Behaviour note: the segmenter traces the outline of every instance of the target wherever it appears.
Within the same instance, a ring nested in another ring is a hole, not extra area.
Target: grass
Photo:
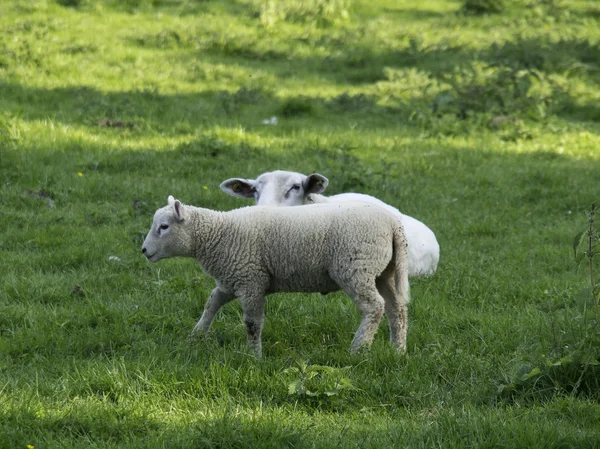
[[[0,448],[94,447],[99,448],[295,447],[592,448],[600,446],[597,391],[538,393],[534,384],[525,394],[505,400],[496,391],[524,370],[561,356],[575,340],[582,306],[576,293],[586,285],[585,274],[573,268],[571,240],[585,225],[584,209],[598,197],[600,10],[593,0],[519,1],[499,14],[464,15],[460,1],[314,1],[78,0],[5,1],[0,4],[0,388]],[[246,204],[219,191],[220,181],[237,175],[251,177],[275,168],[325,174],[330,180],[329,192],[356,191],[372,194],[428,224],[436,233],[443,253],[436,276],[412,281],[407,355],[399,356],[389,348],[384,322],[369,354],[351,355],[347,351],[360,316],[345,295],[274,295],[268,300],[263,360],[254,360],[247,349],[239,304],[225,306],[207,339],[190,345],[188,337],[214,284],[191,260],[168,260],[151,266],[139,251],[154,212],[172,194],[189,204],[227,210]],[[289,388],[305,367],[315,373],[312,397]],[[278,125],[260,124],[275,114]],[[343,377],[351,388],[337,390]],[[559,302],[560,314],[548,311]]]

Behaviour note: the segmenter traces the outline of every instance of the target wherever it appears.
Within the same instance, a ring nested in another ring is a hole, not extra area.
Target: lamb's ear
[[[171,206],[174,204],[175,200],[173,196],[171,195],[169,195],[168,198],[168,205]]]
[[[186,216],[186,212],[184,208],[182,203],[178,200],[174,199],[173,202],[173,206],[174,216],[177,222],[183,222]]]
[[[220,188],[226,193],[232,196],[243,198],[254,198],[254,188],[256,181],[238,178],[232,178],[225,181],[220,184]]]
[[[305,195],[312,194],[318,194],[324,191],[328,184],[328,179],[320,174],[315,173],[307,176],[303,183]]]

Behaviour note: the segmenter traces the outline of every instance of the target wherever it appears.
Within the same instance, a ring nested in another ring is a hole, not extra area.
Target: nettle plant
[[[303,361],[299,361],[293,366],[284,370],[283,375],[288,387],[288,395],[297,397],[299,399],[311,403],[321,405],[334,405],[341,400],[347,399],[348,393],[357,389],[352,383],[347,376],[350,367],[344,367],[340,368],[320,365],[313,365]]]
[[[534,399],[544,399],[556,394],[584,394],[599,400],[600,396],[600,276],[597,269],[600,258],[600,233],[597,223],[600,207],[594,202],[586,212],[588,220],[587,227],[575,236],[573,246],[575,261],[578,268],[583,268],[589,285],[574,295],[578,310],[574,315],[565,313],[566,307],[563,301],[554,301],[546,308],[551,318],[554,352],[552,356],[547,356],[541,365],[532,367],[525,364],[520,367],[514,378],[499,386],[495,393],[497,397],[513,400],[517,398]],[[563,335],[564,341],[559,341],[559,335]]]
[[[595,270],[600,258],[600,232],[596,224],[597,217],[600,213],[600,209],[596,203],[592,203],[590,209],[586,211],[588,219],[587,229],[577,234],[574,240],[573,247],[575,260],[578,267],[584,267],[589,277],[589,286],[582,290],[579,295],[583,300],[584,336],[581,349],[584,353],[584,359],[590,364],[596,366],[600,365],[600,277]]]

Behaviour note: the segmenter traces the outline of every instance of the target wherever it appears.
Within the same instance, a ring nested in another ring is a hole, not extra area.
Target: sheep
[[[364,202],[375,204],[388,210],[402,223],[408,244],[408,264],[409,276],[434,275],[439,261],[439,245],[433,231],[420,221],[410,216],[402,214],[399,210],[370,195],[355,193],[345,193],[327,197],[320,194],[328,185],[328,179],[320,174],[303,175],[299,173],[279,170],[261,174],[256,180],[239,178],[231,178],[221,183],[220,188],[226,193],[235,197],[248,198],[254,198],[257,205],[297,206],[304,204],[327,202]]]
[[[237,297],[241,303],[248,342],[258,358],[262,353],[261,335],[264,319],[264,296],[275,292],[332,292],[341,289],[351,297],[362,314],[361,323],[351,343],[352,352],[371,345],[384,311],[388,317],[391,342],[399,352],[406,350],[407,306],[409,295],[406,242],[402,227],[393,216],[383,209],[371,204],[319,204],[288,208],[262,206],[246,207],[225,212],[185,205],[169,195],[168,205],[156,210],[151,227],[142,246],[142,252],[150,263],[177,256],[195,258],[205,273],[216,279],[216,286],[206,302],[203,313],[193,330],[192,337],[208,332],[218,309]]]

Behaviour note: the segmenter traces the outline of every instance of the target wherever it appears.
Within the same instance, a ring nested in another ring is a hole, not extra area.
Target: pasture
[[[586,258],[578,269],[573,258],[573,238],[589,226],[585,212],[600,196],[600,6],[593,0],[509,0],[500,12],[464,11],[462,1],[368,0],[124,0],[3,0],[0,9],[0,448],[393,448],[600,448],[600,335]],[[371,194],[429,225],[442,247],[436,276],[412,279],[407,354],[399,355],[390,348],[385,318],[369,353],[351,355],[348,350],[360,313],[345,294],[276,294],[267,299],[262,360],[256,360],[246,346],[240,305],[233,301],[219,313],[207,338],[192,343],[188,337],[214,284],[190,258],[147,263],[139,250],[156,211],[171,194],[188,204],[226,210],[251,204],[221,193],[218,183],[230,177],[253,177],[275,169],[324,174],[330,181],[326,194],[354,191]]]

